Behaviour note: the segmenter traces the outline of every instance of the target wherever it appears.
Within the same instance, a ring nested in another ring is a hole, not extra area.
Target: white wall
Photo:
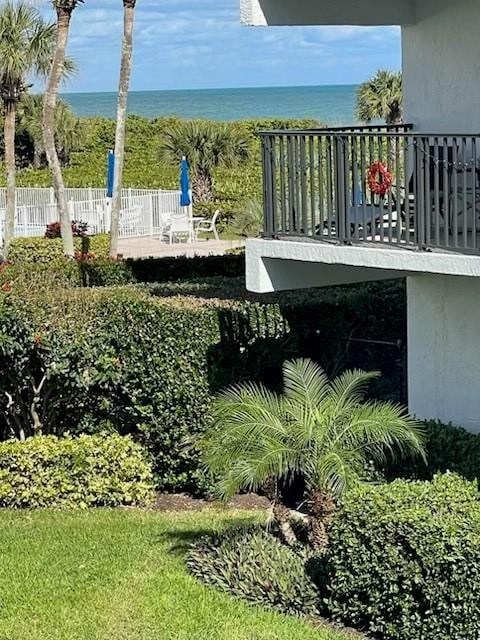
[[[411,122],[421,131],[435,133],[480,133],[480,0],[417,0],[416,23],[402,27],[405,109],[406,121]]]
[[[422,275],[407,278],[408,304],[408,347],[409,409],[420,418],[437,418],[444,422],[452,422],[475,432],[480,432],[480,279],[454,276]]]

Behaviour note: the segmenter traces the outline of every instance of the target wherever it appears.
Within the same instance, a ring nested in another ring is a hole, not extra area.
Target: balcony
[[[264,199],[264,238],[283,239],[354,246],[394,248],[427,252],[446,252],[477,255],[480,249],[480,160],[476,152],[480,149],[480,135],[416,133],[409,124],[396,127],[356,127],[339,129],[270,131],[261,132],[263,157]],[[380,194],[375,192],[368,178],[371,167],[380,163],[387,173],[386,180],[378,176]]]

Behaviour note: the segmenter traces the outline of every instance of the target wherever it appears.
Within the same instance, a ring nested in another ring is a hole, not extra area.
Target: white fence
[[[120,238],[161,235],[165,229],[171,216],[181,212],[179,191],[124,189],[122,193],[122,202],[120,218]],[[15,237],[44,236],[47,225],[58,220],[57,210],[53,190],[48,188],[18,188],[17,195],[15,229]],[[70,219],[87,223],[89,234],[109,231],[110,223],[111,201],[105,197],[105,189],[99,188],[66,189]],[[5,189],[0,189],[0,228],[3,228],[5,213]]]

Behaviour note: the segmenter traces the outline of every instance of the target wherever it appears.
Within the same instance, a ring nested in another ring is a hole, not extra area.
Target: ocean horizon
[[[320,85],[316,86],[261,87],[249,88],[177,90],[145,91],[132,91],[129,96],[129,113],[151,118],[171,115],[186,118],[203,118],[227,121],[262,118],[304,118],[313,119],[331,126],[356,123],[355,108],[357,85]],[[61,96],[67,101],[78,116],[83,117],[101,116],[115,118],[117,94],[113,92],[101,93],[66,93]]]

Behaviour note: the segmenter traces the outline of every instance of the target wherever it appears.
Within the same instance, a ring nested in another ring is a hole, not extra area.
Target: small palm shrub
[[[232,529],[221,535],[201,539],[190,552],[187,562],[190,572],[205,583],[223,591],[253,603],[276,609],[284,613],[296,615],[316,615],[320,595],[306,571],[306,553],[300,549],[294,550],[286,546],[271,534],[258,527]]]
[[[369,462],[384,463],[387,458],[408,455],[423,456],[422,429],[402,408],[387,402],[365,400],[366,385],[378,374],[359,371],[348,371],[330,382],[323,370],[310,359],[287,361],[283,367],[284,394],[279,395],[254,382],[232,386],[217,397],[213,411],[213,422],[199,442],[206,468],[217,479],[217,494],[226,500],[241,490],[257,490],[264,488],[273,502],[273,512],[287,543],[294,544],[298,541],[290,522],[291,518],[308,521],[310,543],[318,549],[325,547],[327,540],[327,528],[335,509],[335,501],[349,489],[356,487],[366,478],[366,468]],[[293,513],[283,504],[279,486],[300,477],[305,485],[305,494],[300,498],[309,515]]]
[[[410,482],[398,480],[390,484],[357,488],[347,495],[333,522],[327,557],[329,568],[329,594],[327,600],[330,613],[336,619],[384,640],[470,640],[480,637],[480,498],[477,485],[452,474],[436,476],[432,482]]]
[[[193,173],[192,189],[194,200],[198,202],[211,201],[213,197],[213,176],[214,170],[220,167],[231,168],[249,159],[251,148],[251,141],[243,129],[232,124],[198,120],[192,121],[180,121],[165,131],[160,150],[160,156],[164,162],[174,164],[180,162],[183,156],[187,158]]]

